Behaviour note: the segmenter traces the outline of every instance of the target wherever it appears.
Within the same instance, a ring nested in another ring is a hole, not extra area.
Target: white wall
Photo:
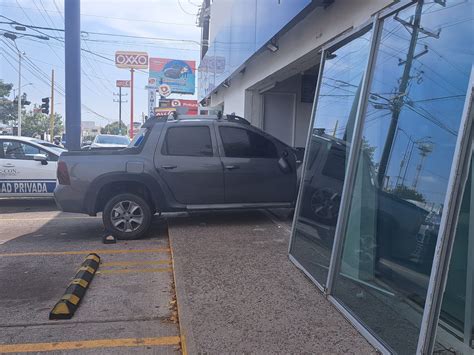
[[[295,140],[294,147],[304,147],[306,142],[307,131],[310,119],[312,108],[312,103],[301,102],[301,88],[302,76],[300,73],[289,78],[282,82],[280,82],[273,88],[267,91],[268,93],[275,92],[290,93],[295,94],[296,98],[295,107]],[[262,127],[261,122],[254,121],[253,123],[258,127]],[[288,128],[293,130],[293,122],[289,122]]]
[[[288,66],[308,53],[320,47],[324,44],[352,27],[358,27],[368,21],[373,14],[394,2],[393,0],[337,0],[326,9],[317,8],[281,37],[278,41],[279,48],[277,52],[264,51],[246,63],[245,72],[234,77],[229,88],[219,88],[217,94],[211,95],[211,105],[213,106],[224,103],[225,112],[234,112],[242,116],[246,113],[245,102],[246,90],[263,80],[267,79],[280,70]],[[247,113],[256,111],[247,109]],[[294,68],[296,74],[299,68]],[[211,32],[213,25],[211,20]],[[254,118],[250,117],[253,123]],[[305,108],[308,112],[310,109]]]

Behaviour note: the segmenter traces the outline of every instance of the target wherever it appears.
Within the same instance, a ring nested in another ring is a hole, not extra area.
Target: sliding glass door
[[[418,0],[388,11],[374,21],[375,25],[323,50],[322,67],[306,152],[303,179],[297,205],[289,257],[328,295],[330,300],[360,329],[373,344],[393,353],[408,354],[415,353],[421,334],[426,334],[423,319],[430,307],[428,289],[432,283],[434,261],[442,219],[446,218],[450,173],[456,157],[455,153],[474,55],[474,0],[430,1]],[[443,347],[447,339],[461,340],[468,348],[472,345],[474,272],[474,249],[472,201],[472,189],[469,185],[460,215],[456,242],[438,329],[438,347]]]
[[[309,142],[306,150],[305,165],[300,196],[300,203],[296,216],[293,241],[289,253],[309,275],[323,288],[326,282],[336,227],[349,152],[361,90],[361,85],[368,59],[372,32],[370,25],[346,40],[323,51],[323,56],[319,92],[309,135]]]
[[[451,7],[420,1],[384,20],[366,114],[363,124],[363,146],[358,158],[357,171],[343,245],[342,256],[333,296],[338,300],[392,351],[405,354],[415,353],[441,219],[444,211],[444,204],[474,53],[472,3],[466,2]],[[441,29],[435,33],[426,29]]]
[[[470,112],[471,126],[471,138],[469,158],[466,160],[468,165],[467,172],[467,181],[461,188],[461,192],[459,212],[456,216],[454,239],[447,277],[446,287],[443,296],[434,351],[440,353],[451,351],[461,354],[474,354],[474,187],[473,183],[474,169],[474,145],[472,141],[474,134],[473,122],[474,118],[474,113]]]

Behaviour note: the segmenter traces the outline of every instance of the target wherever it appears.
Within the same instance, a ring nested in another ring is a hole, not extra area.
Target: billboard
[[[143,69],[147,69],[149,61],[148,54],[147,52],[140,52],[120,51],[115,52],[115,63],[118,68]]]
[[[194,94],[195,90],[195,61],[189,61],[161,58],[149,58],[149,75],[151,80],[155,82],[157,87],[161,85],[168,85],[171,89],[171,93]]]

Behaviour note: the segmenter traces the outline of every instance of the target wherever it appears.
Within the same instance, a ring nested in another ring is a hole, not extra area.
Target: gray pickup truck
[[[57,204],[62,211],[88,214],[93,216],[101,211],[106,229],[119,239],[135,239],[144,235],[150,226],[153,214],[163,212],[286,207],[294,207],[297,193],[297,152],[277,139],[252,126],[244,119],[234,115],[214,116],[174,116],[163,118],[150,118],[127,148],[119,150],[72,151],[61,154],[57,170],[58,184],[54,193]]]

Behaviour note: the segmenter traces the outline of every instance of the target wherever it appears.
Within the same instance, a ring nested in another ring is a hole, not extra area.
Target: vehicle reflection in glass
[[[440,218],[441,210],[422,202],[400,197],[399,192],[405,190],[401,188],[391,191],[384,191],[377,186],[374,164],[371,159],[371,150],[366,145],[365,151],[359,164],[359,168],[366,177],[362,180],[367,186],[362,187],[366,192],[370,190],[373,195],[377,197],[378,210],[376,225],[385,230],[376,232],[378,239],[376,252],[367,253],[368,258],[362,258],[364,263],[373,263],[375,255],[378,272],[390,273],[392,269],[399,260],[411,260],[411,268],[429,275]],[[312,249],[320,247],[319,253],[332,248],[340,203],[345,174],[344,164],[346,160],[347,142],[327,134],[321,129],[315,129],[312,136],[303,188],[305,192],[302,196],[300,216],[297,223],[297,231],[305,236],[306,242],[312,244]],[[368,202],[360,208],[360,213],[366,213],[368,217],[373,211]],[[359,252],[363,253],[374,246],[368,245],[360,248]],[[312,256],[313,264],[318,261]],[[330,258],[329,254],[325,253],[325,257]],[[418,237],[412,239],[413,234]]]

